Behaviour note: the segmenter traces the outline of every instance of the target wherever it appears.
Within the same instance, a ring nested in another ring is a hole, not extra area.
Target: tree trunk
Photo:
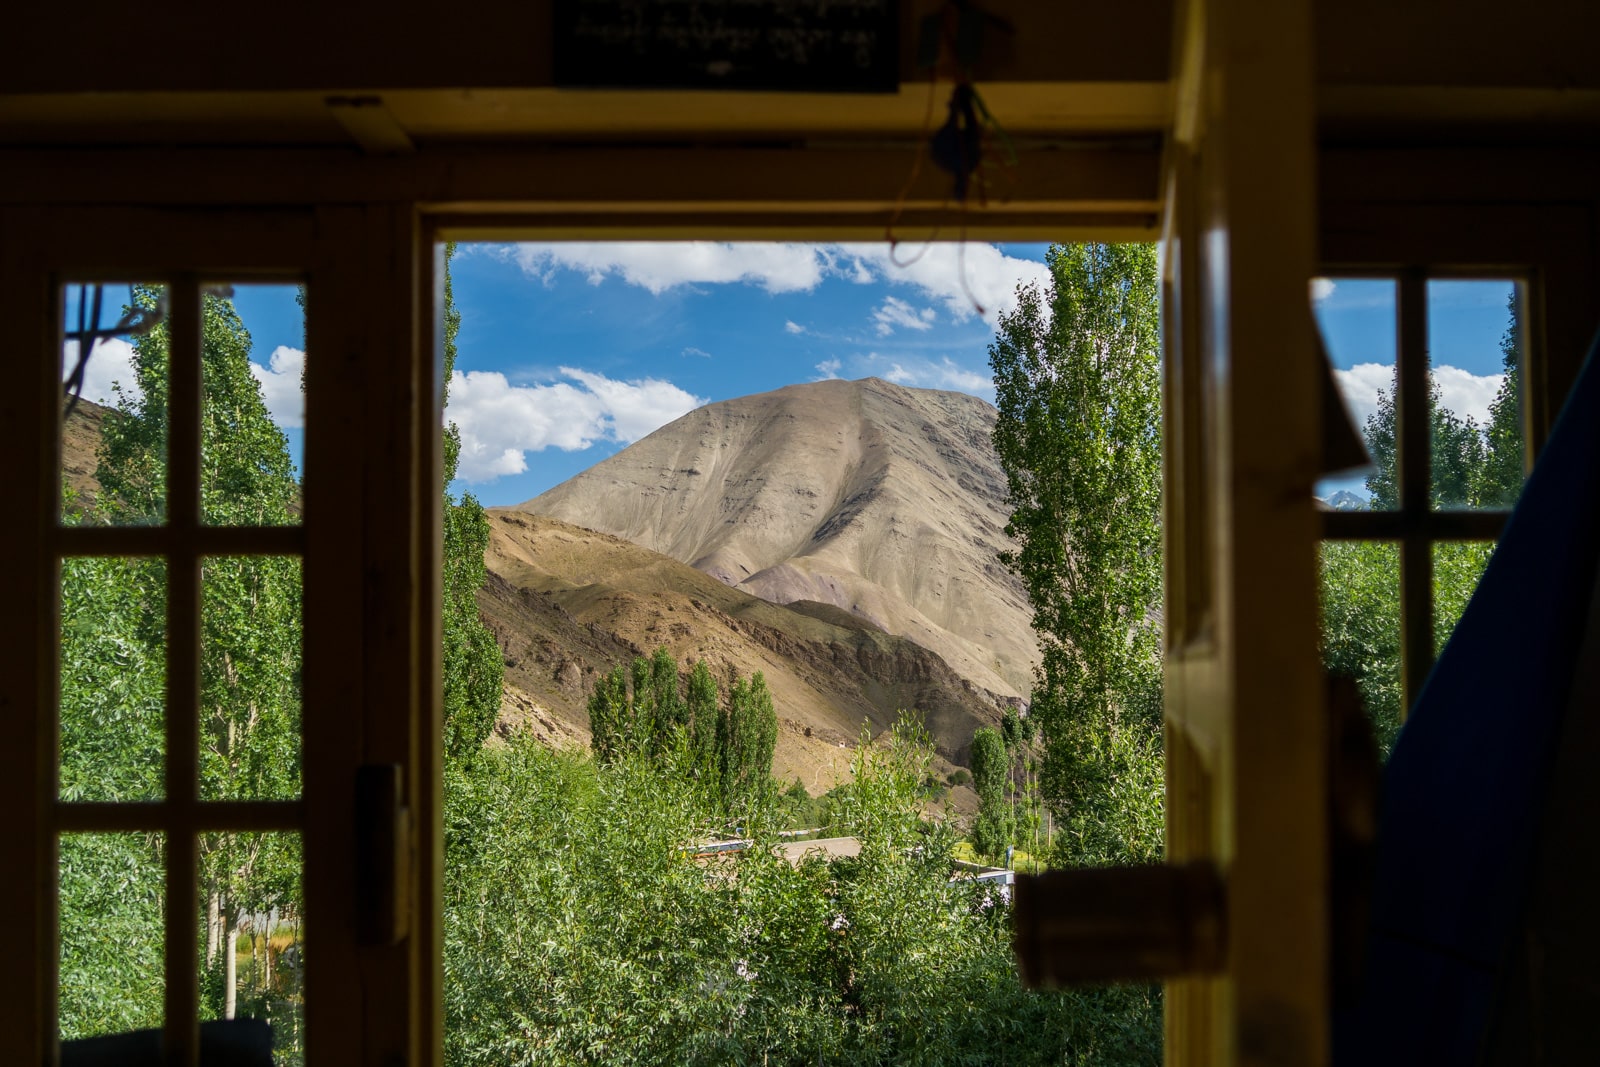
[[[224,1019],[235,1019],[237,1000],[237,954],[236,950],[237,920],[236,910],[230,901],[225,913],[225,936],[223,945],[224,957],[224,976],[225,988]]]
[[[219,893],[212,892],[207,895],[207,929],[206,964],[208,969],[214,965],[221,938],[221,928],[222,920]]]

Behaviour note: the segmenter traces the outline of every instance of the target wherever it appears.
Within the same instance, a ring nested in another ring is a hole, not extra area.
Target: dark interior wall
[[[1451,86],[1499,87],[1540,86],[1567,89],[1600,87],[1600,66],[1594,59],[1595,30],[1600,29],[1600,15],[1592,0],[1530,0],[1512,5],[1496,0],[1318,0],[1314,7],[1319,82],[1338,85]]]
[[[370,0],[328,4],[307,0],[287,0],[262,8],[178,0],[151,8],[134,24],[125,5],[95,1],[76,5],[36,3],[8,16],[10,38],[41,45],[10,50],[0,70],[0,93],[239,90],[345,90],[543,87],[551,84],[550,0],[491,0],[453,8],[415,8]],[[1081,0],[986,0],[982,7],[1022,30],[995,44],[980,77],[1006,81],[1159,81],[1167,79],[1172,0],[1121,0],[1115,5]],[[938,6],[934,0],[902,0],[902,81],[919,82],[912,29],[917,16]]]

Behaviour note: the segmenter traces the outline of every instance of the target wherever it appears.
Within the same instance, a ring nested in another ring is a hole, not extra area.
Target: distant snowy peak
[[[1368,500],[1348,490],[1339,490],[1324,498],[1318,497],[1318,503],[1323,510],[1344,511],[1367,510],[1369,504]]]

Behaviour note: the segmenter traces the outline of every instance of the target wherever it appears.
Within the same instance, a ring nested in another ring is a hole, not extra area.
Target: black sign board
[[[898,0],[553,0],[554,83],[560,87],[721,89],[838,92],[893,92],[899,87]]]

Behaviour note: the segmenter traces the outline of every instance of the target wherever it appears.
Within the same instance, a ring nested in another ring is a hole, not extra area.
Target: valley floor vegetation
[[[994,885],[951,877],[957,836],[950,822],[924,818],[933,747],[919,727],[905,720],[875,743],[864,737],[852,756],[852,778],[816,805],[797,807],[770,777],[770,746],[754,787],[729,797],[693,745],[692,723],[638,734],[663,740],[617,752],[601,741],[593,754],[551,751],[529,735],[516,733],[452,772],[448,785],[446,939],[448,1062],[461,1065],[608,1064],[1069,1064],[1157,1062],[1161,1038],[1144,988],[1076,993],[1025,991],[1016,976],[1007,903]],[[789,862],[778,852],[779,830],[821,819],[825,833],[859,838],[859,856]],[[658,706],[666,656],[634,666],[649,685],[641,705]],[[697,844],[736,833],[751,846],[718,856],[697,856]],[[755,680],[732,686],[734,694],[761,688]],[[634,722],[665,722],[646,713]]]

